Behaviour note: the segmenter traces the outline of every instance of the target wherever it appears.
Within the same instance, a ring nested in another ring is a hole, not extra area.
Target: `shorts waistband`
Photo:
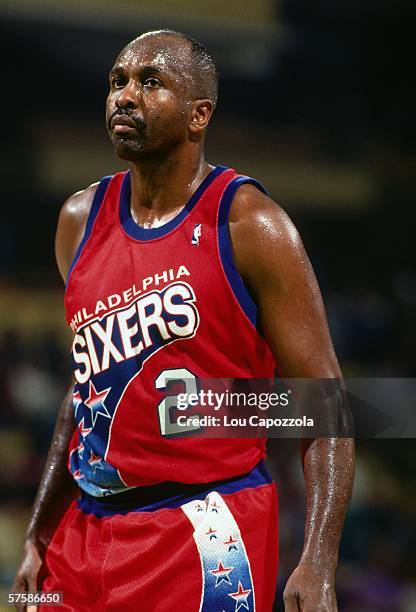
[[[230,494],[245,488],[254,488],[266,484],[270,484],[273,480],[264,461],[260,461],[249,473],[228,479],[207,483],[189,484],[174,482],[165,482],[145,487],[139,487],[120,493],[98,498],[90,495],[83,490],[77,502],[77,507],[86,514],[92,514],[100,518],[120,514],[126,514],[130,512],[152,512],[163,508],[174,509],[193,500],[203,498],[210,492],[214,490],[221,494]]]

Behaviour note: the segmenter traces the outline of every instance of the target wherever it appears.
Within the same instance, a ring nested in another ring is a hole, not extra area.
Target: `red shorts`
[[[272,610],[276,585],[278,556],[277,505],[276,486],[261,462],[251,473],[235,479],[206,485],[197,492],[195,485],[185,485],[176,496],[170,483],[170,497],[159,498],[166,485],[137,489],[106,498],[99,499],[83,494],[80,499],[73,502],[65,514],[47,550],[45,563],[47,572],[42,591],[63,591],[64,606],[59,607],[41,606],[40,610],[91,612],[167,612],[180,610],[184,612],[236,612],[240,610],[267,612]]]

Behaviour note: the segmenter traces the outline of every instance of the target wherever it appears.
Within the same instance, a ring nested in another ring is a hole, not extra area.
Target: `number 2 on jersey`
[[[157,407],[161,435],[165,437],[169,437],[191,431],[196,431],[202,429],[199,425],[178,425],[173,413],[177,410],[178,394],[176,395],[168,395],[160,401]],[[187,396],[198,393],[197,383],[197,379],[190,371],[185,368],[180,368],[176,369],[167,369],[162,371],[155,380],[155,385],[157,389],[165,389],[168,393],[174,384],[182,383],[184,386],[184,391],[180,392]],[[199,415],[192,415],[193,419],[197,419]],[[184,409],[188,408],[189,403]]]

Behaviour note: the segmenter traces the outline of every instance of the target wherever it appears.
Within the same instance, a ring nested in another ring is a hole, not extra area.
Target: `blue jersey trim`
[[[70,277],[75,266],[91,233],[94,222],[97,216],[109,184],[113,176],[104,176],[101,180],[95,192],[84,233],[81,243],[79,245],[69,270],[66,284],[68,285]]]
[[[224,271],[233,292],[242,309],[254,326],[256,326],[257,320],[257,308],[236,268],[233,257],[229,225],[229,213],[234,196],[239,187],[244,184],[252,184],[268,196],[266,189],[256,180],[246,176],[240,176],[232,180],[225,190],[220,203],[218,222],[218,239],[220,256]]]
[[[221,166],[216,166],[207,176],[198,187],[185,206],[175,217],[160,227],[154,228],[144,228],[136,224],[132,218],[130,210],[131,182],[130,171],[126,172],[122,184],[120,194],[120,222],[123,228],[128,235],[133,238],[140,241],[146,241],[162,237],[166,235],[176,228],[189,214],[195,206],[204,192],[219,175],[228,168]]]
[[[247,474],[234,478],[214,483],[208,483],[200,485],[187,485],[180,483],[164,483],[147,487],[138,487],[127,492],[130,497],[129,501],[126,501],[126,493],[121,493],[102,498],[96,498],[83,491],[77,503],[78,508],[86,514],[92,514],[100,518],[111,516],[119,514],[124,515],[130,512],[151,512],[163,509],[175,509],[193,500],[203,500],[210,491],[216,491],[221,494],[227,494],[234,493],[246,488],[255,488],[259,486],[272,483],[273,479],[264,461],[261,461],[252,471]],[[170,491],[170,496],[158,500],[158,490],[163,487]],[[139,503],[147,497],[147,503]],[[199,490],[191,495],[189,491]],[[149,501],[153,496],[157,501]]]

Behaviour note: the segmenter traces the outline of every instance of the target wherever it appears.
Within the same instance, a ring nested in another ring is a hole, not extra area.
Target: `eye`
[[[157,78],[153,77],[149,77],[144,80],[143,84],[145,87],[156,88],[161,86],[163,84]]]
[[[110,81],[112,87],[119,88],[123,87],[125,84],[125,79],[124,79],[120,76],[113,76]]]

